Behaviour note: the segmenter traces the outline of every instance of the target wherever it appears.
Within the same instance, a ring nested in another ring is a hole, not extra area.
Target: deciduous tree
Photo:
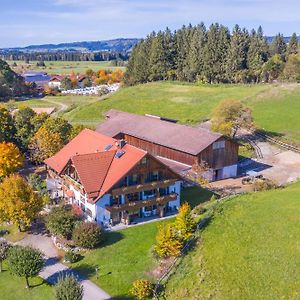
[[[241,102],[234,100],[224,100],[214,109],[212,117],[212,129],[223,134],[228,136],[235,137],[237,131],[239,127],[251,128],[253,126],[253,122],[251,110],[243,105]]]
[[[29,146],[30,158],[33,161],[37,163],[41,163],[46,159],[52,156],[58,152],[64,145],[63,141],[59,133],[55,132],[52,132],[43,127],[41,127],[33,137],[30,142]]]
[[[24,158],[17,146],[12,143],[11,143],[4,142],[0,143],[0,179],[4,177],[9,175],[14,172],[19,168],[23,166],[24,160]]]
[[[1,106],[0,107],[0,142],[6,141],[7,142],[12,142],[15,140],[15,136],[16,130],[15,126],[13,122],[13,118],[12,117],[7,109]]]
[[[36,217],[43,207],[43,200],[21,176],[16,174],[12,174],[4,179],[0,186],[0,222],[8,221],[18,226],[19,230],[27,228]]]
[[[191,214],[191,209],[188,203],[183,203],[179,209],[179,212],[175,220],[175,227],[177,231],[179,238],[180,236],[183,240],[187,240],[192,234],[195,230],[196,226],[195,220],[193,218]]]
[[[8,256],[8,260],[10,271],[16,275],[20,277],[25,277],[26,283],[26,288],[29,288],[29,278],[37,276],[44,266],[44,261],[41,252],[28,246],[24,247],[20,246],[13,246],[9,251]]]
[[[180,252],[183,246],[183,240],[177,236],[176,231],[177,231],[173,224],[166,224],[168,225],[160,226],[158,233],[156,237],[156,245],[154,246],[154,250],[156,254],[160,257],[164,257],[164,258],[168,257],[175,256],[175,257],[180,255]]]

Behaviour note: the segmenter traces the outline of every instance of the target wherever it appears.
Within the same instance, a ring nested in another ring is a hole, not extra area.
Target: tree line
[[[124,61],[128,60],[128,53],[126,52],[105,51],[97,52],[66,51],[46,52],[32,52],[28,53],[17,51],[9,51],[1,54],[0,58],[4,60],[19,61],[21,60],[26,61],[109,61],[113,60],[120,61]]]
[[[125,79],[127,85],[163,80],[176,80],[192,82],[196,81],[206,83],[249,83],[268,82],[283,76],[291,80],[300,80],[300,64],[298,39],[295,32],[287,44],[282,34],[277,34],[270,44],[264,36],[262,27],[250,32],[236,24],[231,33],[228,28],[217,23],[212,25],[207,29],[203,23],[196,26],[189,25],[173,32],[168,27],[165,31],[153,32],[134,47],[127,68]]]

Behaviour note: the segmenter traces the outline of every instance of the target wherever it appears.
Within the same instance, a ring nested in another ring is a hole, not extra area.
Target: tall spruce
[[[281,56],[282,59],[285,59],[287,50],[287,46],[284,39],[283,35],[279,33],[274,37],[270,46],[270,54],[273,56],[277,54]]]
[[[241,77],[241,71],[247,69],[247,55],[249,47],[249,32],[245,29],[242,30],[239,25],[235,25],[232,33],[230,47],[228,53],[227,63],[226,68],[228,78],[230,82],[239,82]]]
[[[293,33],[293,35],[291,37],[287,47],[287,55],[296,54],[298,53],[299,47],[298,39],[296,33]]]
[[[247,57],[247,62],[248,68],[253,82],[259,82],[261,78],[262,69],[265,62],[267,61],[268,57],[268,45],[265,38],[264,39],[263,32],[261,26],[257,29],[257,33],[254,29],[251,32],[250,40],[249,49]]]
[[[203,73],[204,69],[204,50],[206,42],[206,28],[203,22],[197,26],[196,27],[192,35],[190,45],[190,51],[189,51],[187,59],[190,72],[189,73],[189,81],[193,81],[197,80],[197,77],[199,79]]]
[[[204,75],[209,83],[217,83],[226,81],[226,66],[227,54],[229,46],[230,37],[229,30],[225,27],[217,23],[211,25],[207,33],[207,41],[206,46],[204,50]]]

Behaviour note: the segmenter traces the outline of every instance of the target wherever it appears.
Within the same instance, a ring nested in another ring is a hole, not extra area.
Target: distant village
[[[124,77],[124,73],[119,68],[112,72],[105,70],[100,70],[96,72],[90,69],[88,69],[85,74],[76,74],[72,71],[69,75],[49,74],[44,71],[27,70],[20,73],[20,74],[24,79],[26,84],[37,90],[40,94],[53,95],[60,93],[64,95],[70,94],[75,95],[103,95],[115,91],[119,88],[120,84]]]

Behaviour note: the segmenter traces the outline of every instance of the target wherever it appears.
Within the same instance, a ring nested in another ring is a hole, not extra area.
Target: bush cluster
[[[73,240],[77,246],[84,248],[91,249],[95,248],[96,247],[101,243],[102,239],[102,232],[100,226],[95,223],[85,222],[87,223],[79,223],[75,228],[73,234]]]
[[[141,300],[151,297],[153,293],[152,284],[150,281],[144,279],[140,279],[133,282],[133,286],[130,292],[138,299]]]

